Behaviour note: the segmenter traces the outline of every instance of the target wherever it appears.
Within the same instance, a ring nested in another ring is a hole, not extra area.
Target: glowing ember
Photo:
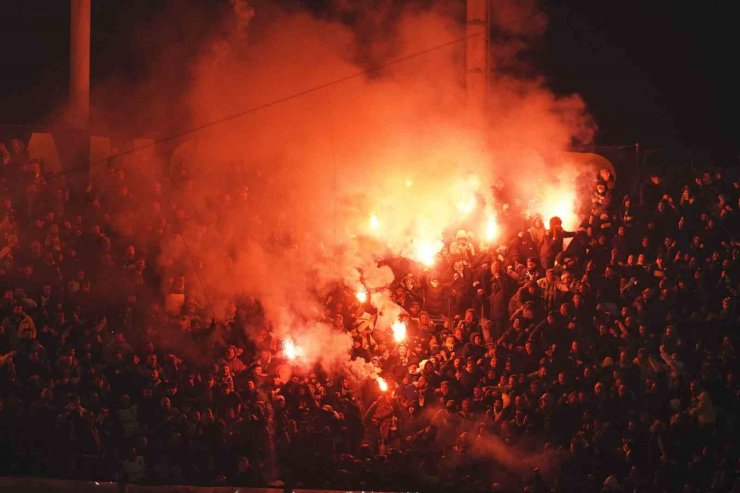
[[[382,392],[386,392],[388,389],[389,388],[387,382],[381,377],[377,377],[377,382],[379,387]]]
[[[360,290],[356,292],[356,296],[357,300],[361,303],[365,303],[367,300],[367,291],[363,290]]]
[[[376,231],[379,229],[380,225],[379,219],[377,215],[375,214],[371,214],[370,217],[370,226],[371,230]]]
[[[406,338],[407,329],[406,324],[398,321],[392,324],[392,328],[394,340],[397,342],[403,342]]]
[[[302,352],[289,337],[283,341],[282,347],[284,355],[291,361],[295,360]]]
[[[437,253],[441,250],[444,245],[441,241],[437,240],[438,241],[420,241],[416,244],[415,253],[415,259],[426,266],[432,266],[435,262]]]

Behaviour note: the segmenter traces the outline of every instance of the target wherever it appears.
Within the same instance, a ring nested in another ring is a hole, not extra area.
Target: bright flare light
[[[292,339],[288,338],[283,341],[282,347],[284,355],[291,361],[295,360],[302,353],[301,349],[296,346]]]
[[[370,227],[372,231],[376,231],[379,229],[380,225],[379,219],[377,215],[375,214],[371,214],[370,217]]]
[[[475,201],[475,197],[472,196],[457,203],[457,207],[460,212],[462,216],[466,216],[470,214],[475,208],[476,203]]]
[[[576,203],[576,195],[573,190],[561,189],[548,189],[545,193],[539,211],[547,227],[550,218],[556,216],[560,217],[564,228],[571,229],[578,226],[578,217],[574,211]]]
[[[444,245],[441,241],[437,240],[435,241],[420,241],[416,244],[415,251],[415,259],[428,267],[434,265],[437,253],[441,250]]]
[[[359,302],[364,304],[367,300],[367,291],[363,290],[358,290],[356,293],[356,297]]]
[[[407,329],[406,324],[399,321],[392,323],[393,336],[396,343],[401,342],[406,339],[406,335]]]
[[[489,243],[495,240],[498,236],[499,232],[499,228],[495,218],[491,215],[489,215],[486,224],[484,237]]]
[[[384,392],[388,391],[388,387],[389,389],[387,382],[381,377],[377,377],[377,382],[379,387],[382,392]]]

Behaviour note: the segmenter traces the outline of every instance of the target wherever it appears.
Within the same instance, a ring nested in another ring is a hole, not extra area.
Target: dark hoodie
[[[484,356],[486,349],[483,345],[474,343],[476,336],[481,338],[481,342],[483,339],[482,335],[478,332],[472,332],[469,337],[469,342],[465,344],[463,348],[461,353],[461,357],[466,361],[468,357],[472,357],[476,361]]]

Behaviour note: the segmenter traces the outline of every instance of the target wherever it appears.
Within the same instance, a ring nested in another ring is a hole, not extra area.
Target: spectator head
[[[605,385],[601,382],[597,382],[594,387],[594,394],[598,397],[604,397],[605,395]]]
[[[539,401],[539,406],[541,409],[546,411],[552,409],[555,401],[553,396],[550,392],[546,392],[540,396]]]
[[[23,143],[19,138],[15,137],[13,137],[10,142],[10,146],[13,153],[16,153],[25,149],[25,147]]]
[[[167,397],[162,397],[160,400],[160,405],[161,409],[165,411],[169,411],[172,407],[171,400]]]
[[[152,353],[146,355],[145,361],[145,365],[148,367],[153,368],[158,366],[158,359],[156,354]]]
[[[562,229],[562,220],[559,216],[554,216],[550,218],[549,222],[550,230],[557,230]]]
[[[54,394],[51,388],[49,387],[43,387],[40,392],[40,397],[43,401],[48,403],[52,402],[54,398]]]
[[[250,379],[251,380],[247,380],[246,387],[248,392],[251,393],[255,393],[256,391],[256,385],[254,380]]]
[[[18,327],[22,330],[22,332],[21,336],[23,340],[30,341],[35,340],[36,336],[35,329],[31,326],[27,324],[23,325],[25,326]]]
[[[230,361],[231,360],[235,359],[237,355],[237,351],[235,346],[231,345],[226,348],[225,355],[226,359]]]
[[[419,302],[415,301],[413,302],[412,302],[409,308],[409,316],[414,318],[418,317],[420,312],[421,312],[421,305]]]
[[[17,303],[13,305],[12,311],[14,316],[18,318],[23,317],[25,314],[25,310],[23,305],[19,303]]]

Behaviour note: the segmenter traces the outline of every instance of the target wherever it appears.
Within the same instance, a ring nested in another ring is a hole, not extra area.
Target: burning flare
[[[475,208],[476,202],[474,196],[470,197],[462,200],[457,203],[457,207],[463,217],[469,215]]]
[[[499,227],[497,223],[496,218],[491,214],[487,214],[487,219],[485,227],[484,236],[485,239],[489,244],[496,240],[499,234]]]
[[[386,381],[381,377],[377,377],[377,381],[379,388],[382,392],[384,392],[388,391],[388,385]]]
[[[544,194],[539,211],[546,223],[552,217],[557,216],[561,218],[563,225],[566,229],[571,229],[577,227],[578,223],[578,217],[575,211],[577,198],[576,197],[575,191],[566,189],[557,189],[549,188]]]
[[[398,343],[404,341],[406,338],[407,332],[407,328],[405,323],[398,321],[392,324],[392,328],[394,340]]]
[[[357,300],[361,303],[365,303],[367,300],[368,294],[366,290],[358,290],[355,295]]]
[[[284,355],[289,359],[287,360],[293,361],[302,354],[302,350],[296,346],[292,339],[287,338],[283,341],[282,346]]]
[[[428,267],[434,265],[437,253],[443,248],[444,244],[439,240],[421,240],[416,242],[414,259]]]

